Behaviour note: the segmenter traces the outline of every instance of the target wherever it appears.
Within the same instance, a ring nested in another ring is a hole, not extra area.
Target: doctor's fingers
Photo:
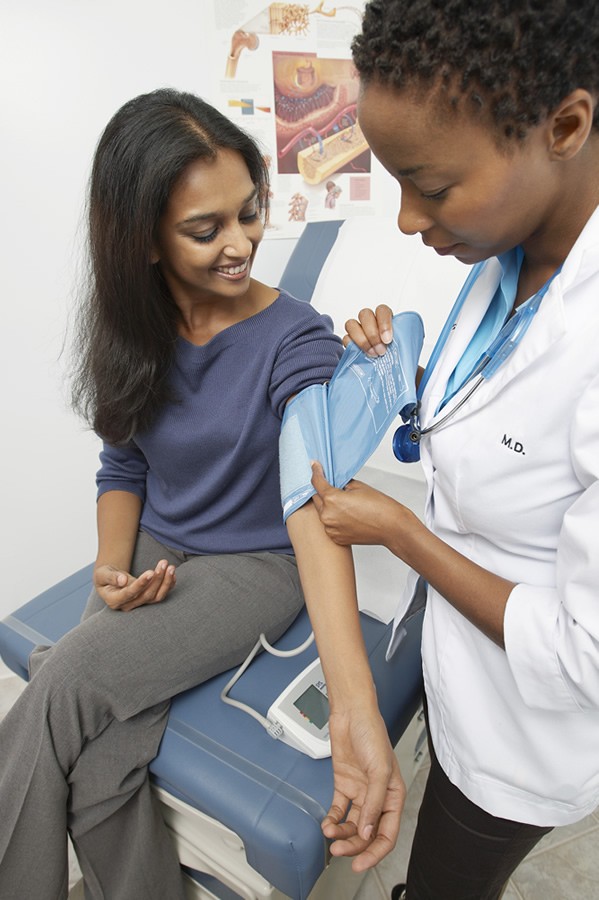
[[[318,509],[322,508],[324,503],[337,499],[340,501],[349,493],[353,491],[362,489],[367,487],[364,483],[353,479],[342,489],[335,487],[328,482],[325,476],[323,468],[320,462],[316,461],[312,461],[311,465],[312,475],[311,482],[317,493],[313,499],[321,502],[316,504]]]
[[[330,483],[326,479],[322,465],[319,461],[312,461],[311,466],[312,476],[311,481],[312,485],[317,492],[317,494],[313,499],[316,501],[317,509],[322,508],[322,502],[326,497],[329,492],[333,492],[335,490]]]
[[[380,543],[378,531],[377,509],[378,503],[371,501],[367,487],[359,482],[352,481],[342,490],[334,488],[322,493],[317,504],[317,510],[322,524],[328,536],[338,544],[361,543]]]
[[[374,357],[383,355],[386,351],[386,344],[390,343],[393,337],[392,326],[392,311],[386,304],[377,306],[376,311],[365,307],[358,315],[358,319],[350,319],[345,324],[347,333],[344,339],[345,347],[350,339],[369,355]]]

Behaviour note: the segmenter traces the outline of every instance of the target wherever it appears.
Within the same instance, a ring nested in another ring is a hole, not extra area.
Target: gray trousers
[[[194,557],[166,548],[142,532],[139,537],[131,570],[137,576],[163,558],[177,565],[177,583],[164,601],[125,613],[111,610],[92,592],[81,623],[51,648],[37,648],[30,657],[31,680],[0,726],[0,899],[5,900],[63,900],[68,894],[67,836],[70,832],[84,878],[86,900],[184,900],[179,863],[150,789],[147,766],[156,754],[164,731],[171,697],[243,661],[262,630],[272,642],[290,626],[304,603],[293,557],[264,553]]]

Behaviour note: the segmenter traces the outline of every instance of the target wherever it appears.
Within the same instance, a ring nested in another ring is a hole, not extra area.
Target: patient
[[[31,657],[32,680],[0,727],[0,897],[37,900],[67,896],[66,831],[70,833],[81,866],[87,900],[183,900],[184,892],[177,858],[149,787],[147,765],[157,753],[172,696],[242,662],[262,631],[272,642],[292,623],[304,603],[293,549],[281,517],[277,441],[287,399],[309,385],[329,380],[343,349],[328,320],[309,305],[250,277],[268,210],[268,175],[262,156],[252,139],[199,97],[160,89],[127,102],[107,125],[96,150],[89,191],[90,280],[80,307],[74,405],[104,442],[98,476],[98,547],[93,589],[81,624],[52,648],[38,648]],[[293,539],[307,544],[306,591],[315,591],[316,572],[329,551],[331,579],[342,570],[352,599],[353,575],[347,552],[328,540],[313,513]]]

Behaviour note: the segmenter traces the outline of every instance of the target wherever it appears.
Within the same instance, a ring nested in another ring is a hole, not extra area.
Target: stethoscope
[[[400,462],[417,462],[420,457],[420,442],[422,437],[439,429],[458,413],[484,381],[488,381],[508,358],[522,340],[532,321],[553,279],[561,269],[558,269],[536,294],[514,312],[489,346],[473,370],[458,390],[473,382],[470,388],[455,406],[433,424],[425,428],[421,427],[419,416],[422,395],[434,368],[449,337],[455,326],[458,314],[463,306],[474,282],[478,277],[485,263],[479,263],[473,267],[460,293],[435,346],[417,390],[417,402],[410,413],[408,422],[397,429],[394,435],[392,444],[394,454]]]

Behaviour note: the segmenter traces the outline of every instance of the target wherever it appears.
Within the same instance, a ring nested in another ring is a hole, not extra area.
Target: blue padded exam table
[[[212,877],[203,881],[210,892],[196,896],[237,897],[287,896],[299,900],[306,898],[327,864],[327,845],[319,826],[332,797],[332,773],[330,759],[315,760],[271,738],[258,723],[241,711],[222,704],[219,694],[230,675],[230,671],[174,698],[160,752],[150,767],[155,786],[161,790],[167,821],[184,842],[194,843],[193,832],[180,835],[181,828],[170,820],[182,811],[168,802],[171,797],[217,821],[239,837],[239,844],[225,832],[221,840],[225,850],[240,857],[241,873],[218,871],[221,848],[211,847],[212,837],[204,839],[209,847],[202,847],[202,828],[198,828],[198,852],[212,855],[201,863]],[[0,652],[7,665],[24,678],[28,678],[27,659],[34,645],[51,644],[78,621],[91,587],[92,566],[88,566],[47,590],[0,623]],[[363,631],[377,687],[379,703],[393,742],[397,742],[419,707],[421,696],[420,655],[421,614],[409,621],[406,636],[391,662],[384,662],[390,627],[362,614]],[[277,695],[316,654],[313,644],[304,654],[284,660],[261,653],[230,694],[250,704],[264,714]],[[307,614],[303,612],[276,645],[283,650],[299,645],[311,631]],[[193,847],[179,853],[184,863],[194,863]],[[218,874],[235,891],[218,893]],[[279,894],[260,888],[262,880],[275,887]],[[192,871],[192,877],[202,884],[203,875]]]
[[[306,899],[329,865],[328,847],[319,826],[332,798],[332,771],[330,759],[314,760],[270,737],[255,719],[221,702],[220,691],[231,675],[230,671],[174,698],[158,757],[150,765],[152,779],[187,875],[189,897],[255,900],[262,898]],[[26,680],[29,653],[38,644],[52,644],[78,622],[91,587],[91,564],[61,581],[0,622],[0,653],[6,664]],[[361,613],[363,632],[376,684],[380,706],[393,743],[399,741],[421,704],[420,646],[422,611],[407,622],[405,638],[389,663],[384,660],[391,628]],[[272,701],[317,654],[314,645],[303,654],[286,659],[260,654],[230,693],[265,714]],[[306,228],[303,238],[311,263],[298,266],[297,253],[291,259],[285,288],[309,299],[312,292],[306,272],[318,270],[336,236],[339,223],[318,223],[325,228]],[[284,650],[301,644],[311,631],[305,610],[276,645]]]

